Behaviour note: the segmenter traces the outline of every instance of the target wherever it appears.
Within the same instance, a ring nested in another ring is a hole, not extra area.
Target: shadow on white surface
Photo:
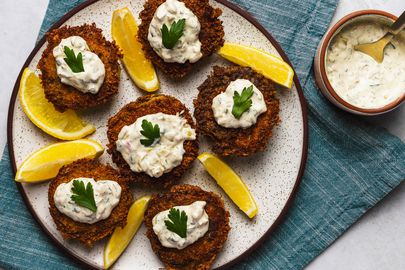
[[[21,68],[32,49],[34,48],[36,39],[48,4],[48,0],[2,0],[0,7],[0,23],[1,27],[0,34],[0,57],[1,61],[0,70],[0,92],[1,96],[0,101],[0,152],[1,154],[6,141],[7,123],[7,114],[10,97],[17,77]]]

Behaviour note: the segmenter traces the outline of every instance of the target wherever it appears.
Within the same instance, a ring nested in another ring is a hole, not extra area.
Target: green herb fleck
[[[165,48],[170,49],[172,49],[176,44],[182,35],[185,27],[185,19],[181,19],[176,22],[174,22],[170,27],[170,31],[168,28],[164,23],[162,27],[161,29],[162,37],[162,42]]]
[[[232,113],[236,119],[240,119],[241,115],[246,111],[252,106],[252,102],[251,97],[252,97],[254,92],[253,89],[253,85],[250,85],[252,86],[243,89],[241,94],[240,94],[236,91],[235,90],[233,98],[234,104],[232,109]]]
[[[70,47],[64,46],[64,52],[66,56],[66,58],[64,58],[65,61],[72,71],[73,73],[77,73],[84,72],[83,61],[81,51],[76,57],[73,49],[68,48]]]
[[[144,119],[141,126],[142,127],[141,134],[147,139],[141,139],[140,141],[142,145],[147,146],[147,147],[152,145],[154,142],[160,138],[160,129],[158,125],[156,124],[154,125],[150,122]]]
[[[71,191],[75,194],[71,196],[71,199],[78,205],[86,208],[92,211],[92,212],[96,212],[97,211],[97,207],[95,201],[93,188],[92,183],[88,182],[86,188],[83,181],[78,180],[74,180],[73,185]]]
[[[171,208],[168,215],[169,220],[165,220],[165,224],[168,230],[173,232],[183,238],[186,238],[187,234],[187,220],[188,218],[185,212],[175,208]]]

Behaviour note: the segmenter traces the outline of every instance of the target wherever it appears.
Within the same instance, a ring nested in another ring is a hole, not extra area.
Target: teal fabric
[[[236,269],[301,269],[326,248],[365,212],[405,179],[405,144],[381,128],[369,125],[360,117],[353,116],[335,108],[320,93],[315,86],[312,71],[312,63],[316,47],[325,31],[333,14],[337,3],[332,0],[261,0],[232,0],[237,4],[249,12],[270,31],[283,47],[293,64],[301,81],[308,102],[309,124],[309,153],[307,166],[298,194],[285,220],[262,246],[244,261],[235,266]],[[41,230],[27,210],[14,184],[7,150],[5,150],[0,166],[1,183],[0,189],[0,267],[8,269],[75,269],[80,267],[61,252]],[[41,31],[41,35],[66,12],[83,1],[67,1],[51,0]]]

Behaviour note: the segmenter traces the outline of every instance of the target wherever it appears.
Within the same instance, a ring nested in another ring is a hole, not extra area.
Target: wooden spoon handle
[[[395,35],[399,33],[403,28],[405,25],[405,10],[396,21],[392,24],[391,28],[391,32]]]

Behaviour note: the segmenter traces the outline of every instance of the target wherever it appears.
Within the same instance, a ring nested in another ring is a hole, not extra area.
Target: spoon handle
[[[405,10],[400,16],[391,26],[391,32],[395,35],[399,33],[405,25]]]

